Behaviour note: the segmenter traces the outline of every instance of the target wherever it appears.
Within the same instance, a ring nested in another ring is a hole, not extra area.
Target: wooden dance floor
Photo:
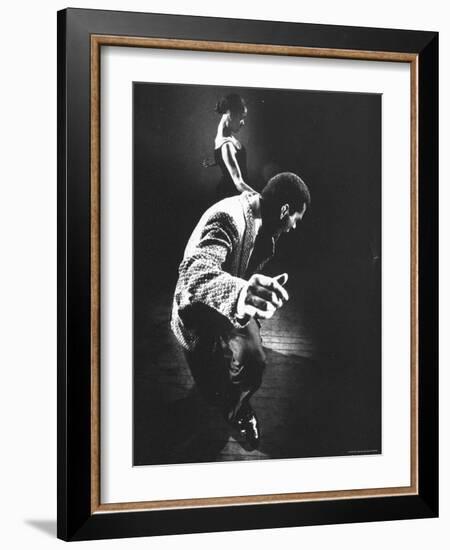
[[[291,285],[295,285],[288,303],[269,321],[263,321],[261,334],[267,357],[267,365],[262,386],[251,400],[261,427],[261,444],[258,450],[248,450],[230,435],[228,427],[217,410],[205,403],[198,391],[182,352],[169,328],[172,288],[159,292],[150,300],[145,319],[139,319],[140,329],[135,341],[134,392],[134,465],[292,458],[345,455],[357,450],[381,451],[381,373],[379,363],[373,351],[373,339],[368,338],[379,327],[372,327],[366,301],[362,300],[367,290],[367,275],[361,267],[361,285],[353,283],[350,294],[353,298],[349,315],[341,319],[339,315],[348,298],[331,291],[328,296],[323,290],[327,285],[323,284],[319,300],[310,289],[318,277],[306,274],[290,277]]]

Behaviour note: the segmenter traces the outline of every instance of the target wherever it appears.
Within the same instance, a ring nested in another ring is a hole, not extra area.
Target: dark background
[[[134,219],[134,465],[182,462],[336,455],[381,452],[381,95],[370,94],[163,84],[133,83]],[[220,117],[214,110],[218,98],[232,91],[242,94],[248,106],[246,126],[237,136],[247,147],[249,184],[260,191],[269,177],[280,171],[294,171],[309,185],[313,202],[298,230],[280,238],[275,259],[265,270],[271,274],[289,272],[288,290],[292,298],[285,313],[282,308],[263,334],[264,343],[269,345],[269,365],[275,365],[254,407],[267,427],[260,452],[248,454],[229,441],[226,429],[201,400],[168,324],[177,271],[187,239],[203,211],[215,201],[220,168],[202,168],[202,160],[213,157],[214,138]]]

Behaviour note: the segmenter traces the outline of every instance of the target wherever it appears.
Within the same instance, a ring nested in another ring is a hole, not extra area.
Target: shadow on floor
[[[57,523],[55,519],[50,520],[30,519],[25,520],[25,524],[29,525],[33,527],[47,535],[51,536],[52,538],[56,538],[57,532]]]
[[[185,397],[169,403],[148,402],[148,415],[144,433],[140,429],[140,437],[139,456],[133,465],[187,463],[198,462],[214,462],[226,445],[229,437],[227,425],[222,418],[219,410],[205,402],[195,386],[190,389]]]

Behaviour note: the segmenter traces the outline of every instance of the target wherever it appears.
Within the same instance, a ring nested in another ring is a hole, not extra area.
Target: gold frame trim
[[[91,513],[192,508],[308,501],[414,495],[418,494],[418,315],[418,116],[418,55],[405,53],[319,48],[170,39],[133,37],[109,35],[91,35],[90,99],[91,126],[90,130],[91,226],[91,379]],[[411,389],[410,393],[411,409],[411,485],[404,487],[274,494],[261,495],[114,503],[102,504],[100,498],[100,303],[100,87],[100,46],[121,46],[216,52],[224,52],[256,54],[399,62],[410,64],[411,113],[410,117],[411,139],[411,269]]]

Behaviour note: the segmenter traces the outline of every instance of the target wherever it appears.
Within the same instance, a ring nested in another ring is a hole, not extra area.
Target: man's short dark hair
[[[280,208],[287,203],[290,207],[290,215],[294,212],[302,212],[305,203],[308,209],[311,202],[309,190],[307,186],[299,176],[291,172],[284,172],[276,175],[271,178],[261,192],[263,207],[267,217],[272,219],[279,218]]]

